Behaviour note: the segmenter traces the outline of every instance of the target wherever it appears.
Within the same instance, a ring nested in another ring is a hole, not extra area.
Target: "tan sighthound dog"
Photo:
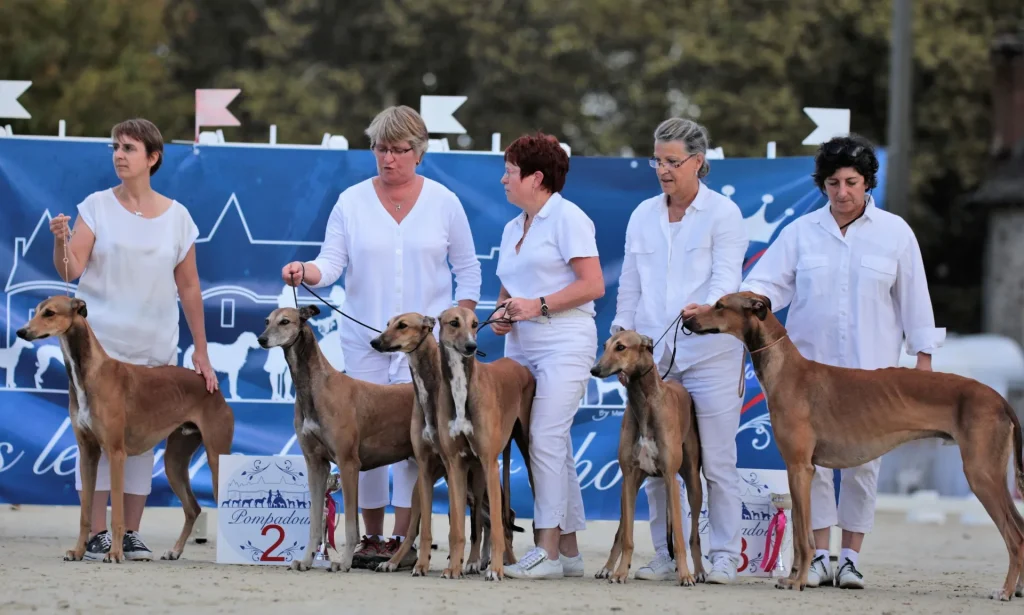
[[[407,354],[415,392],[415,399],[410,428],[410,436],[419,472],[410,514],[410,526],[407,537],[391,559],[378,565],[377,570],[383,572],[397,571],[419,535],[424,546],[431,543],[431,515],[434,483],[445,474],[438,435],[438,406],[443,403],[451,404],[451,393],[442,374],[439,346],[433,334],[437,319],[416,313],[406,313],[392,318],[384,331],[370,342],[371,347],[380,352],[402,352]],[[481,558],[481,525],[484,525],[483,543],[487,544],[493,535],[490,530],[489,519],[485,519],[483,513],[487,504],[484,479],[478,466],[470,478],[472,499],[470,503],[471,527],[471,555],[464,571],[468,574],[479,574],[484,563]],[[426,575],[429,569],[430,549],[421,549],[412,572],[413,577]],[[505,449],[503,503],[509,500],[509,475],[508,460],[511,444],[510,440]],[[511,551],[514,519],[506,519],[505,536],[507,553]],[[507,505],[502,509],[512,511]]]
[[[532,373],[518,362],[505,357],[486,364],[476,361],[478,319],[471,309],[453,306],[439,316],[442,375],[450,389],[451,403],[440,404],[438,411],[438,432],[442,458],[448,478],[450,521],[449,546],[450,560],[442,578],[463,577],[461,568],[465,542],[466,473],[472,462],[478,463],[486,485],[491,521],[509,518],[509,501],[497,495],[502,492],[498,468],[498,456],[514,436],[527,468],[531,490],[533,486],[532,470],[529,464],[529,435],[530,417],[536,386]],[[491,540],[493,550],[485,579],[498,580],[504,578],[505,540]]]
[[[680,585],[691,586],[705,579],[699,533],[699,520],[703,497],[700,479],[701,453],[693,401],[687,390],[677,381],[661,381],[653,356],[654,342],[648,337],[628,330],[618,332],[606,341],[603,355],[591,371],[592,376],[602,379],[621,373],[627,377],[627,404],[621,425],[618,458],[623,478],[621,497],[621,515],[618,529],[607,563],[595,578],[608,578],[610,582],[624,583],[628,576],[634,547],[633,532],[635,503],[644,476],[663,477],[667,489],[668,507],[668,541],[677,564],[677,577]],[[694,575],[688,570],[679,487],[675,477],[677,473],[683,477],[692,514],[690,549],[694,562]]]
[[[266,319],[266,329],[257,340],[263,348],[283,347],[296,391],[294,429],[308,469],[311,519],[321,519],[331,461],[338,466],[342,484],[345,521],[345,545],[340,562],[332,562],[329,571],[349,571],[359,535],[358,500],[358,473],[414,457],[409,434],[413,405],[413,384],[379,385],[353,378],[335,369],[322,352],[308,320],[321,312],[314,304],[300,308],[277,308]],[[323,539],[323,525],[311,522],[309,544],[305,557],[292,563],[292,570],[309,570],[314,552]]]
[[[57,296],[40,302],[31,321],[17,332],[18,337],[29,341],[52,336],[58,336],[69,378],[69,407],[70,421],[78,444],[82,482],[80,533],[75,549],[68,551],[65,560],[82,560],[91,526],[91,511],[101,450],[109,457],[112,546],[103,561],[122,562],[125,527],[123,501],[125,458],[147,451],[166,438],[164,461],[168,483],[181,502],[185,515],[185,524],[173,548],[162,555],[161,559],[176,560],[180,556],[201,509],[190,486],[189,461],[200,445],[204,445],[212,476],[213,496],[217,501],[219,456],[230,453],[234,427],[234,415],[220,391],[207,392],[205,380],[192,370],[172,365],[149,367],[121,362],[107,355],[88,324],[86,303],[82,299]]]
[[[725,333],[742,340],[751,355],[756,374],[765,393],[778,448],[786,464],[793,505],[794,529],[794,566],[788,578],[778,579],[778,588],[804,589],[813,553],[810,522],[810,493],[815,464],[829,468],[848,468],[869,462],[902,444],[920,438],[937,437],[955,441],[960,446],[967,481],[997,526],[1009,552],[1009,568],[1003,587],[991,596],[1003,600],[1022,595],[1021,573],[1024,554],[1024,520],[1018,512],[1007,487],[1006,472],[1010,454],[1014,461],[1017,486],[1024,489],[1021,428],[1013,409],[995,390],[974,380],[951,374],[904,368],[868,370],[829,366],[803,358],[772,311],[768,298],[746,291],[723,296],[709,312],[686,319],[683,326],[697,334]]]

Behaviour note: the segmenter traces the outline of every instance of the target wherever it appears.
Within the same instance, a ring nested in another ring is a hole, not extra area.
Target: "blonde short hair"
[[[389,107],[380,112],[371,122],[365,133],[369,137],[371,148],[378,143],[386,143],[393,144],[403,141],[408,141],[418,156],[422,156],[428,148],[429,135],[424,121],[420,114],[410,107],[403,105]]]

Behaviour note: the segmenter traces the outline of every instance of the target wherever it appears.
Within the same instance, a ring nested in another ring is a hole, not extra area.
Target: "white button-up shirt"
[[[426,177],[418,200],[400,224],[395,222],[377,196],[370,178],[343,191],[330,215],[321,251],[313,262],[323,275],[317,287],[331,286],[345,273],[346,300],[344,309],[351,317],[382,330],[390,318],[401,313],[412,311],[435,317],[453,304],[452,270],[457,283],[453,300],[480,300],[481,270],[467,217],[457,196],[438,182]],[[345,318],[341,327],[342,339],[354,343],[364,343],[376,334]]]
[[[511,297],[536,298],[552,296],[577,280],[570,262],[574,258],[598,256],[594,223],[577,205],[565,199],[558,193],[553,193],[536,215],[517,255],[516,246],[522,238],[526,216],[525,211],[505,225],[502,236],[496,272],[503,286]],[[576,308],[588,315],[595,316],[594,302],[590,301]]]
[[[676,233],[670,227],[666,196],[662,194],[643,201],[633,212],[627,225],[624,258],[619,281],[616,312],[610,331],[632,329],[657,341],[688,304],[713,304],[724,295],[737,292],[742,279],[742,266],[748,243],[741,210],[733,201],[701,183],[695,199],[686,210]],[[683,370],[702,360],[741,347],[741,342],[730,336],[706,336],[686,335],[681,330],[676,337],[671,331],[654,348],[657,361],[676,344],[675,368]]]
[[[774,312],[789,305],[787,328],[790,338],[805,358],[834,366],[873,369],[897,366],[905,335],[907,354],[930,353],[943,344],[946,329],[936,327],[920,247],[911,229],[901,217],[877,208],[869,195],[864,215],[847,227],[845,237],[841,232],[827,205],[798,219],[784,228],[749,274],[741,288],[769,297]]]

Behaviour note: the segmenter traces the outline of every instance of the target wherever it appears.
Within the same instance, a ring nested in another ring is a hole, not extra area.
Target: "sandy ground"
[[[1015,612],[1022,607],[1020,600],[1001,604],[988,600],[989,591],[1001,584],[1007,557],[994,525],[968,528],[951,520],[945,525],[907,525],[901,515],[878,515],[875,532],[867,539],[861,565],[869,587],[861,592],[822,588],[797,592],[778,591],[768,579],[740,579],[736,585],[681,588],[670,582],[631,581],[625,585],[611,585],[592,576],[605,561],[616,528],[614,523],[592,522],[580,536],[587,569],[585,578],[544,581],[507,580],[490,584],[477,576],[454,582],[438,578],[446,557],[447,519],[434,515],[434,536],[443,538],[433,556],[430,578],[412,578],[407,572],[379,573],[361,570],[337,574],[315,569],[301,574],[277,567],[231,566],[215,564],[215,512],[210,513],[210,541],[204,545],[188,544],[182,560],[109,564],[61,561],[63,552],[72,547],[77,533],[78,508],[25,506],[15,512],[5,505],[0,512],[0,612],[117,612],[298,613],[315,607],[320,613],[611,613],[654,613],[710,610],[716,613],[791,614],[810,606],[812,613],[958,613]],[[180,530],[181,509],[156,508],[147,510],[141,533],[157,555],[170,546]],[[634,570],[653,555],[648,530],[643,522],[637,523],[637,555]],[[525,553],[527,540],[517,534],[517,555]]]

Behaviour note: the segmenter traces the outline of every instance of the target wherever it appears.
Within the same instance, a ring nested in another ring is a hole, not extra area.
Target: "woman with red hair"
[[[577,409],[584,394],[597,349],[594,300],[604,295],[604,283],[596,245],[594,224],[580,208],[560,195],[569,167],[569,157],[555,138],[541,133],[518,138],[505,151],[505,172],[501,179],[509,202],[523,210],[503,230],[497,269],[501,287],[498,304],[512,323],[492,323],[493,332],[506,337],[505,356],[518,361],[532,371],[537,383],[531,418],[530,458],[534,479],[534,522],[536,546],[504,571],[511,578],[583,577],[583,564],[575,533],[586,528],[583,504],[569,432]]]

